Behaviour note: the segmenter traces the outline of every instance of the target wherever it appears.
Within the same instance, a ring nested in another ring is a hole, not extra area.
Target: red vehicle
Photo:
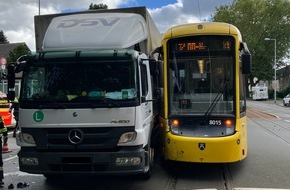
[[[10,113],[9,112],[9,107],[10,105],[7,99],[7,95],[5,93],[1,92],[0,93],[0,114],[3,119],[4,123],[4,125],[8,127],[11,126],[12,126],[12,115],[14,114]]]

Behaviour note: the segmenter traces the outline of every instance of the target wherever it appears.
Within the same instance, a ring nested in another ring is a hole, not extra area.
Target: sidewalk
[[[273,99],[269,99],[264,102],[266,102],[270,104],[275,104],[280,106],[284,106],[282,100],[283,99],[276,99],[276,104],[275,101]]]
[[[259,100],[257,100],[247,99],[247,101],[260,102],[270,104],[275,104],[275,101],[273,99],[263,100],[265,101]],[[282,100],[283,99],[276,99],[276,105],[284,107]]]

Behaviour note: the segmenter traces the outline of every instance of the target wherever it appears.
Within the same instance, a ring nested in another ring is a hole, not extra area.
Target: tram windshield
[[[234,83],[235,43],[234,38],[229,36],[208,36],[202,36],[186,37],[170,40],[168,44],[169,53],[168,58],[169,63],[168,70],[168,80],[169,96],[170,114],[173,115],[204,114],[209,112],[212,114],[232,114],[233,112]]]

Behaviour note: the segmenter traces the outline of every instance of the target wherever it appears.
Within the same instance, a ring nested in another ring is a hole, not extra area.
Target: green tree
[[[252,74],[248,76],[251,78],[256,77],[260,80],[273,80],[274,74],[273,63],[274,65],[274,45],[273,41],[265,41],[266,38],[276,39],[276,45],[277,65],[282,67],[281,59],[289,54],[290,44],[290,0],[235,0],[231,5],[221,6],[216,8],[216,12],[213,17],[213,21],[225,22],[230,23],[238,27],[241,32],[243,39],[247,43],[252,55],[253,65]]]
[[[12,62],[16,62],[19,57],[23,55],[28,54],[30,51],[28,47],[23,43],[24,44],[22,44],[18,46],[12,51],[10,52],[8,57],[7,58],[7,63],[10,64]]]
[[[100,9],[108,9],[108,6],[105,4],[95,4],[91,3],[89,7],[89,10]]]
[[[8,41],[7,38],[2,30],[0,32],[0,44],[6,44],[10,42]]]

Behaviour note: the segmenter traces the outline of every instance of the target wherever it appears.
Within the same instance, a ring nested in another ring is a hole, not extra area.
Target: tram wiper
[[[203,117],[200,123],[198,124],[203,125],[205,125],[207,120],[211,114],[218,102],[221,98],[222,96],[226,86],[227,86],[227,81],[225,80],[222,87],[221,91],[216,95],[209,107]]]

